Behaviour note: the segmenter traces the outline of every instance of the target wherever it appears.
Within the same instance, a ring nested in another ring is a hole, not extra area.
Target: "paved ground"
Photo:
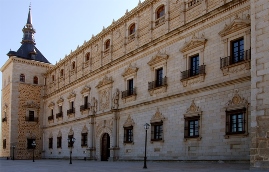
[[[190,172],[195,171],[203,172],[210,171],[235,172],[242,171],[267,171],[254,169],[255,170],[249,170],[249,163],[230,163],[226,162],[222,163],[216,162],[170,162],[153,162],[151,161],[147,162],[147,169],[143,169],[143,161],[125,162],[107,162],[93,161],[73,160],[73,164],[69,164],[69,160],[36,160],[33,163],[32,160],[8,160],[0,159],[0,172],[77,172],[107,172],[105,171],[114,172],[136,172],[140,171],[149,172],[171,172],[186,171]]]

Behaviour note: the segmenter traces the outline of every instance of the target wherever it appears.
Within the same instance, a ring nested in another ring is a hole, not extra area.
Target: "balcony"
[[[80,111],[90,110],[91,106],[91,104],[89,103],[85,104],[80,106]]]
[[[155,23],[155,27],[157,27],[163,24],[164,24],[165,20],[165,16],[163,16],[161,17],[157,19],[156,19]]]
[[[60,112],[56,114],[56,118],[60,118],[63,117],[63,112]]]
[[[160,87],[167,86],[167,77],[162,78],[161,80],[153,81],[148,83],[148,90],[152,90]]]
[[[181,80],[184,80],[189,78],[194,77],[198,75],[205,74],[205,65],[203,65],[199,66],[196,70],[191,69],[181,72],[182,78],[181,76]]]
[[[38,117],[34,117],[30,116],[31,117],[27,116],[26,115],[25,120],[28,121],[38,122]]]
[[[7,122],[7,117],[3,117],[5,118],[2,118],[2,122]]]
[[[251,49],[248,50],[239,52],[235,54],[232,54],[232,56],[224,57],[225,58],[220,58],[220,68],[222,69],[227,67],[232,66],[239,64],[241,64],[245,62],[249,62],[251,59]]]
[[[67,110],[67,115],[72,114],[76,113],[75,112],[75,108],[70,108],[72,109]]]
[[[54,116],[52,115],[50,116],[48,116],[48,121],[50,121],[54,119]]]
[[[130,42],[134,40],[135,38],[135,33],[132,34],[128,36],[128,41]]]
[[[128,97],[136,95],[136,88],[133,88],[133,89],[122,91],[122,99],[124,99]]]

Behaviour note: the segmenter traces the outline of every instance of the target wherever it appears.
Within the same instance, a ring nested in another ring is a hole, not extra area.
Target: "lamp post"
[[[14,161],[14,153],[15,145],[12,145],[13,154],[13,158],[12,158]]]
[[[32,142],[33,154],[33,162],[35,162],[34,157],[34,150],[36,146],[36,142],[34,141]]]
[[[146,169],[147,167],[146,161],[147,159],[146,153],[147,145],[147,130],[148,130],[150,125],[147,123],[145,125],[144,123],[144,128],[146,132],[145,139],[145,150],[144,163],[144,167],[142,168]]]
[[[70,146],[70,163],[68,164],[72,164],[72,148],[75,141],[75,138],[71,137],[73,138],[69,138],[67,139]]]

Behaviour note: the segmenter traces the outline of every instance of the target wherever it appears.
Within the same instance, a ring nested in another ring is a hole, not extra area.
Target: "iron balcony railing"
[[[56,118],[64,117],[63,116],[63,112],[60,112],[56,114]]]
[[[220,58],[220,68],[223,68],[230,65],[238,63],[243,61],[247,61],[251,59],[251,49],[249,49],[249,50],[237,52],[237,53],[232,54],[232,56],[228,56],[223,58]]]
[[[164,23],[165,21],[165,16],[161,16],[160,18],[156,19],[155,24],[155,26],[158,26]]]
[[[26,119],[25,117],[26,121],[32,121],[37,122],[38,121],[38,117],[33,117],[29,116],[31,117],[27,116],[26,115]]]
[[[182,78],[181,76],[181,80],[189,78],[200,74],[205,74],[205,65],[200,65],[202,66],[199,66],[195,69],[191,69],[181,72]]]
[[[54,116],[52,115],[50,116],[48,116],[48,120],[53,120]]]
[[[5,118],[2,118],[2,122],[6,122],[7,121],[7,117],[3,117]]]
[[[80,111],[83,111],[91,108],[91,104],[89,103],[85,104],[80,106]]]
[[[136,95],[136,88],[133,88],[128,90],[122,91],[122,98],[124,98],[134,95]]]
[[[153,81],[148,83],[148,90],[150,90],[160,87],[168,85],[167,84],[167,78],[165,75],[165,77],[159,80]]]
[[[72,109],[67,110],[67,114],[71,114],[75,113],[75,108],[70,108]]]

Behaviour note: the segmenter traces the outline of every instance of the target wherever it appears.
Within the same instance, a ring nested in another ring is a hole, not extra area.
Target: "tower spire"
[[[30,2],[28,16],[27,21],[27,25],[32,25],[32,21],[31,12],[31,4]]]
[[[35,33],[35,29],[33,28],[32,21],[31,8],[31,4],[30,2],[28,15],[27,20],[27,22],[23,29],[22,28],[23,33],[22,44],[26,43],[30,44],[34,44],[35,45],[34,35]]]

